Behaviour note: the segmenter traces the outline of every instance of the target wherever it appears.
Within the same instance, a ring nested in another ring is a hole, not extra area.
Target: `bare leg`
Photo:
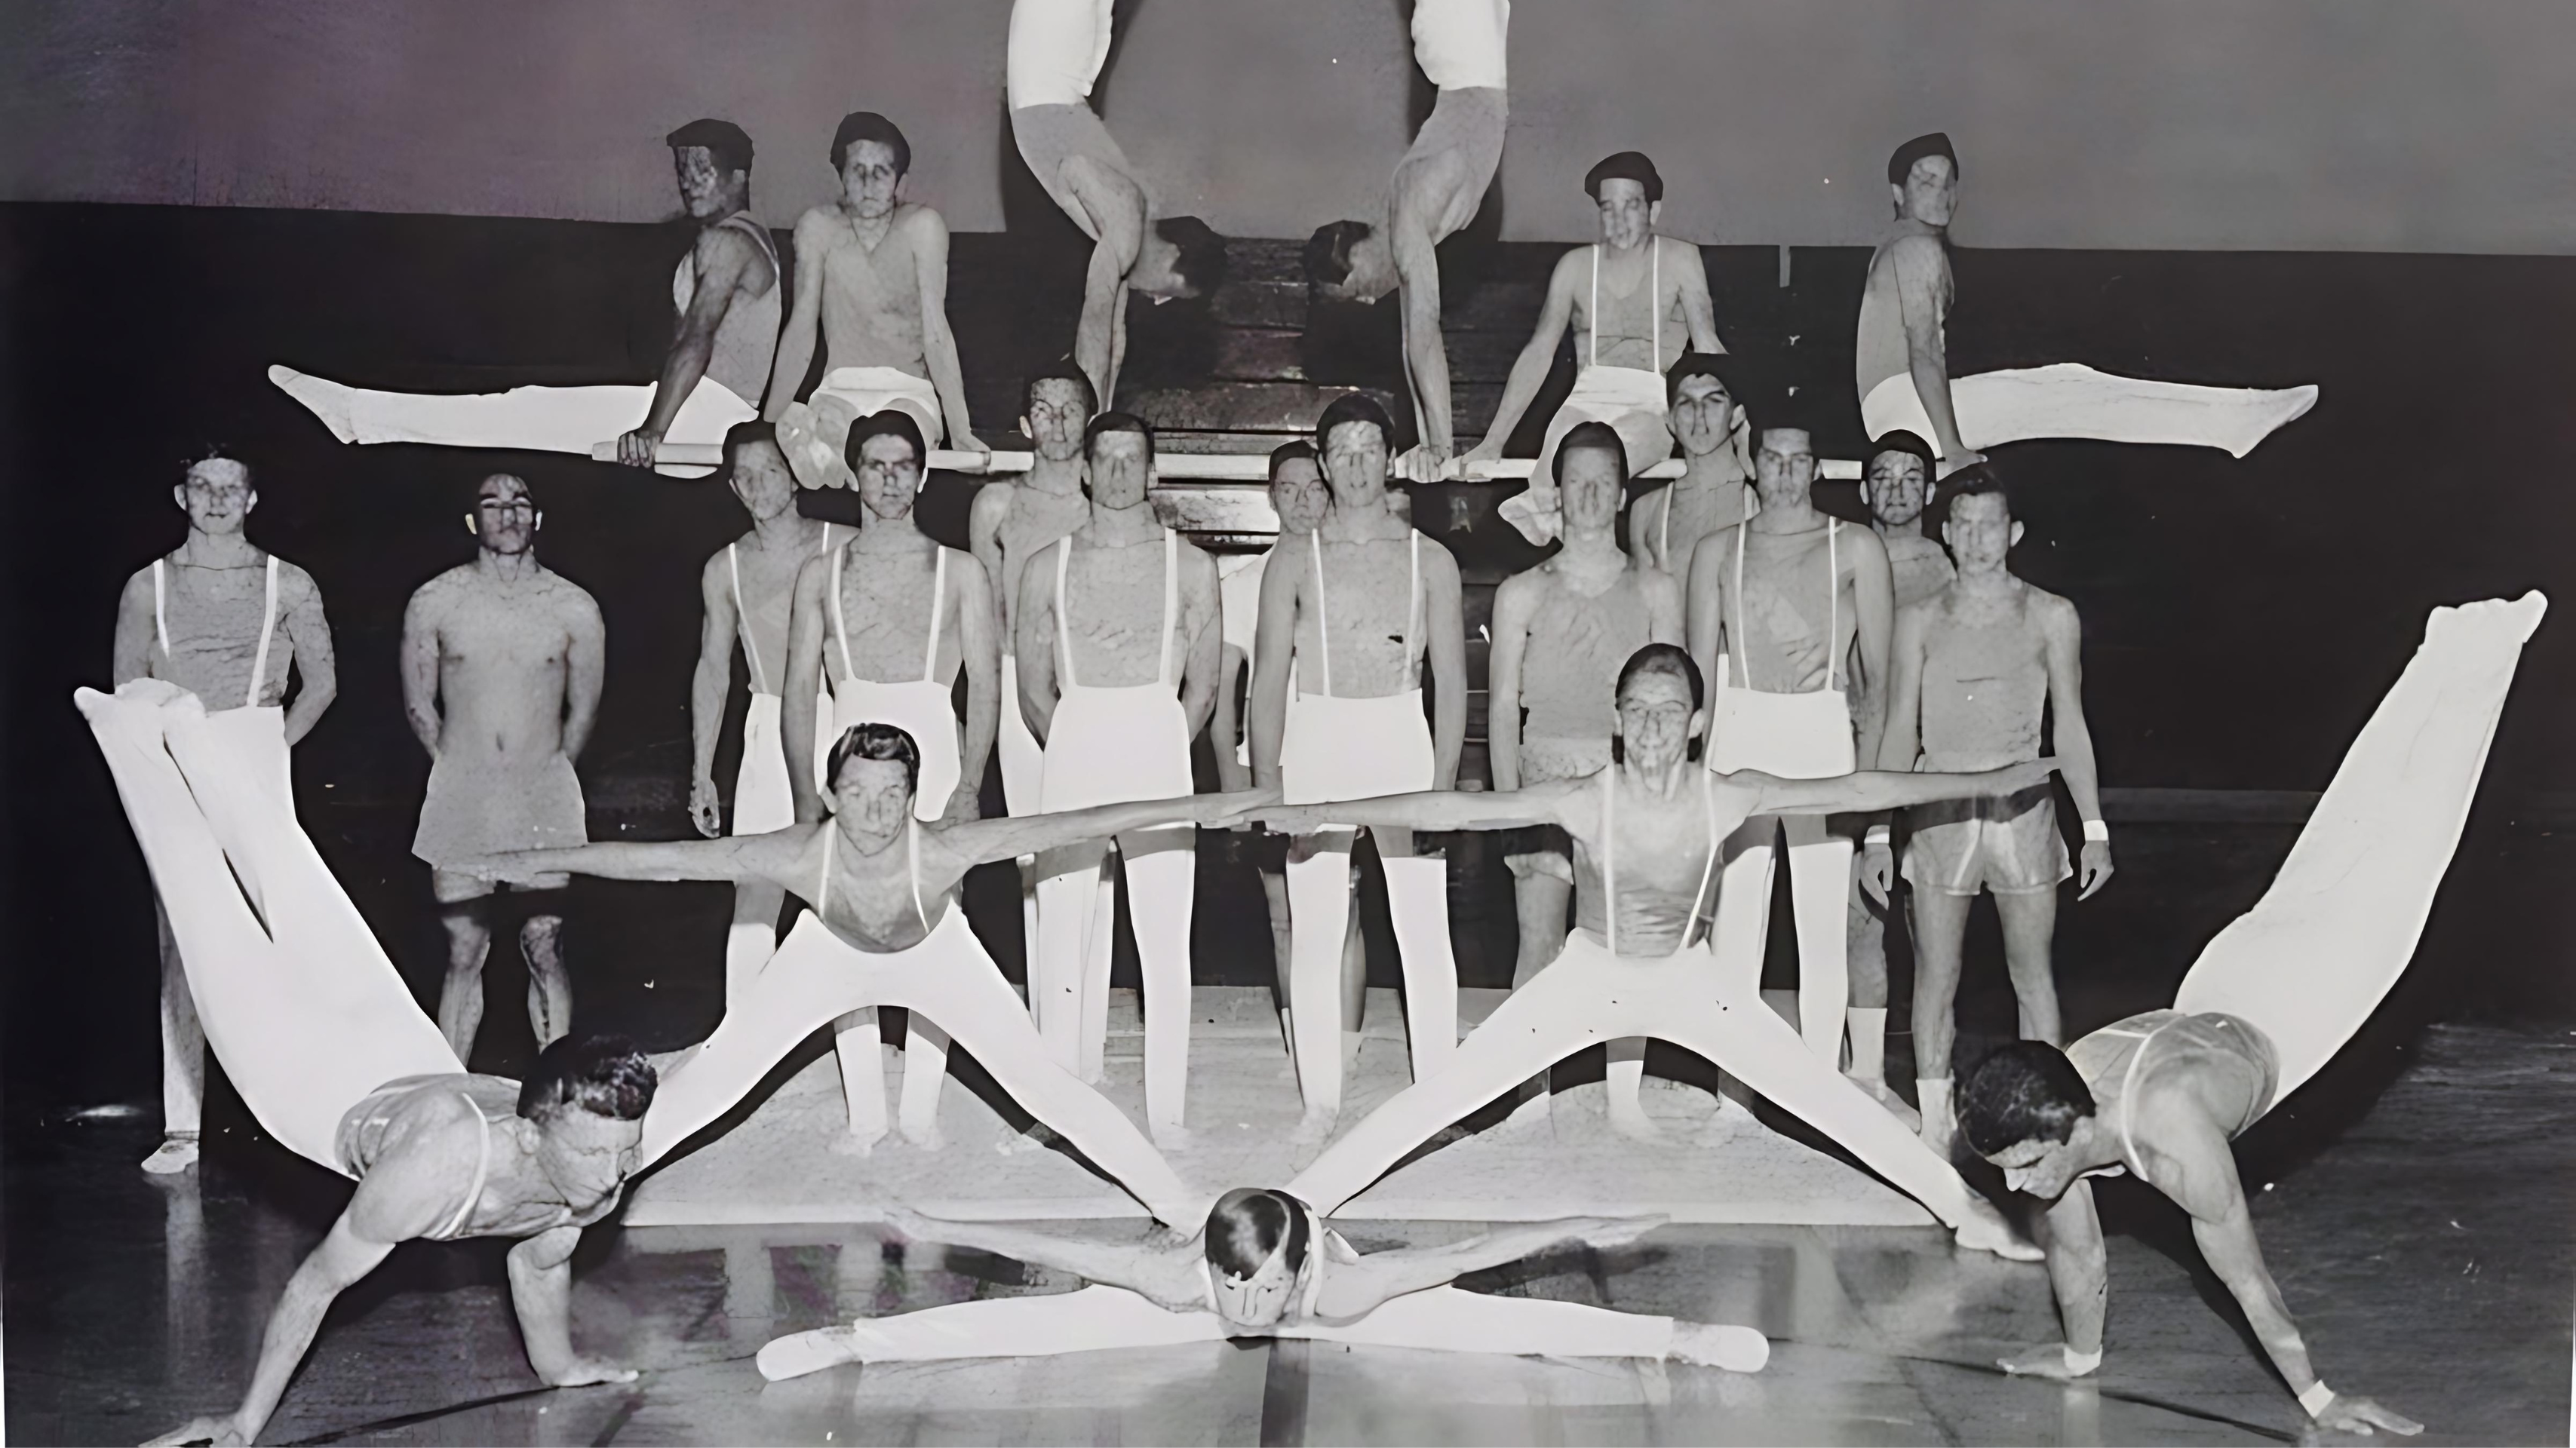
[[[757,1356],[762,1376],[773,1382],[852,1362],[935,1361],[974,1358],[1047,1356],[1098,1349],[1212,1343],[1226,1338],[1225,1324],[1213,1312],[1172,1312],[1126,1289],[1096,1284],[1071,1293],[962,1302],[774,1339]]]
[[[1284,1046],[1293,1056],[1294,1046],[1291,1038],[1290,977],[1293,943],[1285,875],[1261,869],[1258,873],[1263,890],[1272,937],[1276,993],[1280,1006]]]
[[[448,938],[448,961],[438,1009],[438,1026],[460,1062],[470,1066],[470,1054],[484,1011],[481,972],[489,951],[490,937],[484,914],[486,895],[442,902],[441,919]]]
[[[1374,831],[1385,871],[1392,925],[1401,956],[1412,1075],[1417,1081],[1439,1073],[1457,1046],[1457,974],[1449,929],[1446,858],[1415,856],[1412,831],[1388,828]]]
[[[561,940],[562,917],[543,913],[529,917],[521,926],[518,939],[529,973],[528,1005],[532,1030],[541,1048],[568,1034],[573,1005],[568,971],[563,959]]]
[[[2053,977],[2052,949],[2058,902],[2055,888],[2024,892],[1994,893],[2004,938],[2007,968],[2019,1003],[2019,1036],[2063,1047],[2063,1030]]]
[[[738,884],[735,888],[733,913],[728,932],[725,957],[725,1002],[730,1009],[776,948],[776,923],[784,900],[784,889],[773,883],[763,881]]]
[[[1847,942],[1852,1002],[1846,1013],[1849,1047],[1847,1075],[1910,1127],[1920,1126],[1917,1114],[1887,1086],[1885,1078],[1885,1047],[1889,992],[1888,968],[1885,947],[1886,918],[1883,907],[1868,900],[1854,878],[1847,915]]]
[[[1291,1140],[1317,1142],[1330,1135],[1341,1104],[1343,1066],[1338,1035],[1325,1025],[1340,1005],[1345,1030],[1357,1030],[1356,1012],[1335,997],[1343,986],[1344,941],[1351,925],[1350,854],[1354,833],[1337,829],[1298,839],[1292,846],[1285,874],[1292,921],[1289,1007],[1302,1027],[1294,1033],[1297,1074],[1305,1110]]]
[[[164,1141],[142,1164],[145,1171],[161,1176],[182,1171],[197,1160],[201,1125],[204,1073],[205,1042],[171,924],[156,891],[155,910],[161,971],[160,1008]]]
[[[882,1040],[878,1009],[872,1006],[845,1014],[834,1023],[836,1053],[847,1109],[848,1135],[832,1147],[841,1154],[867,1155],[888,1129],[881,1048]]]
[[[1915,967],[1913,1025],[1922,1140],[1946,1161],[1952,1151],[1956,1117],[1949,1099],[1955,1046],[1954,1000],[1961,973],[1964,938],[1972,897],[1919,888],[1911,892]]]
[[[1190,944],[1196,864],[1194,828],[1139,832],[1120,839],[1144,989],[1145,1083],[1148,1121],[1158,1145],[1170,1148],[1186,1143],[1184,1126],[1192,1002]]]

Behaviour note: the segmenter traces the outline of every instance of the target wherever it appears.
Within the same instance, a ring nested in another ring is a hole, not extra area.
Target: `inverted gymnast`
[[[1729,354],[1685,352],[1666,373],[1667,404],[1666,425],[1680,449],[1685,469],[1681,477],[1640,496],[1629,510],[1629,548],[1638,558],[1687,586],[1693,553],[1701,539],[1741,524],[1761,507],[1752,472],[1735,437],[1747,413],[1738,395],[1740,366]]]
[[[547,1384],[560,1387],[635,1380],[638,1371],[575,1352],[569,1334],[570,1263],[584,1228],[610,1214],[641,1161],[639,1146],[657,1082],[653,1068],[631,1044],[614,1037],[564,1037],[541,1051],[524,1084],[489,1075],[431,1075],[394,1079],[347,1110],[338,1129],[340,1166],[359,1180],[347,1206],[289,1280],[265,1330],[257,1365],[242,1404],[226,1418],[202,1417],[150,1441],[147,1448],[190,1443],[245,1444],[256,1441],[336,1297],[373,1271],[401,1242],[496,1237],[516,1240],[507,1257],[511,1297],[531,1368]]]
[[[1196,216],[1160,217],[1156,199],[1088,103],[1111,46],[1113,0],[1014,0],[1008,29],[1006,96],[1015,143],[1032,176],[1093,243],[1073,355],[1094,386],[1097,406],[1112,406],[1125,347],[1127,293],[1132,290],[1157,302],[1205,296],[1221,283],[1227,266],[1224,240]]]
[[[797,483],[767,421],[736,423],[725,438],[726,479],[754,526],[711,556],[701,570],[702,633],[691,693],[692,753],[690,815],[699,834],[711,838],[726,832],[713,771],[738,645],[746,660],[751,691],[733,797],[732,834],[760,834],[794,823],[794,797],[782,732],[782,701],[795,581],[807,560],[826,554],[842,540],[833,524],[805,517],[796,508]],[[726,1001],[736,1000],[774,948],[783,892],[763,881],[738,886],[725,955]],[[818,777],[830,735],[831,697],[818,688],[807,757]]]
[[[1651,160],[1638,152],[1620,152],[1596,164],[1582,182],[1598,208],[1602,241],[1568,251],[1555,266],[1532,338],[1516,359],[1487,435],[1465,456],[1469,467],[1497,459],[1550,373],[1569,322],[1585,334],[1577,346],[1575,388],[1547,426],[1528,490],[1505,501],[1500,511],[1531,543],[1546,543],[1561,529],[1549,462],[1565,433],[1582,420],[1605,422],[1623,438],[1631,477],[1664,460],[1674,443],[1666,422],[1666,359],[1690,350],[1723,354],[1698,247],[1655,234],[1665,185]]]
[[[700,230],[672,280],[678,330],[652,385],[524,386],[500,394],[421,394],[357,389],[275,365],[269,379],[316,415],[343,443],[405,442],[589,454],[596,444],[615,437],[619,462],[677,476],[704,476],[711,467],[654,463],[661,443],[715,444],[734,423],[755,419],[771,371],[780,325],[778,257],[770,235],[749,212],[752,140],[732,122],[699,119],[669,134],[680,200]]]
[[[713,1035],[666,1069],[662,1100],[647,1125],[643,1157],[653,1161],[729,1109],[807,1034],[850,1013],[892,1004],[937,1024],[938,1031],[912,1045],[931,1058],[906,1063],[935,1084],[944,1069],[947,1040],[962,1042],[1018,1105],[1059,1134],[1169,1225],[1199,1221],[1208,1197],[1189,1188],[1119,1109],[1053,1062],[1022,1004],[969,926],[957,889],[974,866],[1182,821],[1223,826],[1270,797],[1258,792],[1138,802],[1022,818],[921,823],[913,807],[921,757],[910,734],[891,723],[864,723],[846,731],[831,751],[832,818],[758,836],[663,843],[605,843],[497,857],[487,866],[497,872],[561,872],[636,880],[765,880],[811,901],[744,1001],[730,1009]]]
[[[2019,764],[1977,775],[1859,773],[1793,781],[1751,772],[1715,775],[1687,756],[1706,721],[1698,672],[1683,649],[1659,642],[1629,658],[1617,679],[1618,763],[1589,776],[1537,785],[1517,792],[1431,792],[1313,807],[1265,806],[1255,815],[1284,829],[1310,830],[1324,819],[1420,829],[1500,829],[1552,823],[1566,830],[1574,847],[1577,924],[1554,963],[1504,1001],[1440,1070],[1398,1094],[1333,1143],[1287,1189],[1329,1215],[1422,1143],[1520,1082],[1589,1045],[1633,1036],[1666,1039],[1701,1054],[1822,1131],[1951,1226],[1960,1245],[2023,1258],[2038,1254],[2014,1239],[1998,1213],[1863,1092],[1810,1052],[1730,966],[1713,960],[1697,929],[1725,837],[1748,816],[1884,809],[1956,796],[2006,794],[2047,778],[2051,761]]]
[[[887,1221],[913,1240],[948,1244],[1081,1275],[1093,1284],[1070,1293],[965,1302],[773,1339],[757,1356],[760,1372],[773,1382],[852,1362],[929,1361],[1204,1343],[1234,1338],[1275,1338],[1452,1352],[1669,1360],[1750,1373],[1767,1363],[1768,1340],[1750,1328],[1693,1323],[1569,1302],[1463,1291],[1449,1284],[1462,1275],[1519,1261],[1564,1244],[1606,1249],[1629,1243],[1661,1223],[1663,1218],[1578,1218],[1507,1228],[1444,1246],[1359,1254],[1310,1207],[1286,1191],[1237,1189],[1220,1198],[1193,1239],[1175,1244],[1109,1243],[994,1225],[933,1220],[897,1208]]]
[[[1396,473],[1412,482],[1437,482],[1454,452],[1451,381],[1443,335],[1437,245],[1473,222],[1492,182],[1504,145],[1508,113],[1506,56],[1510,0],[1414,0],[1411,31],[1415,61],[1438,91],[1432,110],[1390,178],[1382,216],[1369,221],[1343,220],[1319,228],[1306,246],[1304,264],[1311,288],[1329,300],[1374,303],[1391,291],[1400,291],[1402,345],[1415,413],[1417,445],[1395,461]]]
[[[1864,423],[1872,439],[1908,430],[1937,448],[1936,480],[1983,457],[1982,449],[2017,440],[2052,437],[2212,446],[2241,458],[2273,431],[2305,414],[2318,396],[2314,385],[2277,390],[2222,388],[2125,378],[2072,363],[1950,377],[1944,327],[1956,294],[1946,235],[1957,204],[1958,158],[1946,134],[1931,133],[1908,141],[1891,155],[1886,171],[1896,209],[1894,231],[1872,256],[1859,312],[1855,377]]]
[[[896,124],[876,112],[855,112],[841,119],[830,151],[842,194],[834,202],[809,209],[795,225],[796,293],[770,377],[764,416],[778,424],[782,444],[799,480],[807,487],[852,487],[856,483],[843,457],[847,431],[855,419],[892,407],[911,414],[930,446],[989,454],[971,430],[953,333],[946,317],[949,233],[938,211],[900,198],[912,154]],[[808,400],[797,401],[820,332],[827,369]]]

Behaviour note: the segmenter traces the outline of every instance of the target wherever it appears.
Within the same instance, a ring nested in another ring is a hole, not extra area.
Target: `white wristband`
[[[2081,1354],[2069,1346],[2064,1349],[2065,1366],[2071,1376],[2083,1376],[2092,1373],[2101,1363],[2103,1355],[2100,1349]]]
[[[2082,838],[2087,843],[2107,843],[2109,836],[2107,822],[2101,819],[2085,819],[2082,825]]]
[[[2319,1417],[2322,1413],[2338,1396],[2320,1380],[2298,1395],[2298,1402],[2313,1420]]]
[[[1891,839],[1890,827],[1885,825],[1874,825],[1865,830],[1864,843],[1865,847],[1887,847]]]

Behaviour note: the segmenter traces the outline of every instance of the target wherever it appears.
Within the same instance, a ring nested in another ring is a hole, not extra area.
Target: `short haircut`
[[[1970,497],[1990,496],[2002,500],[2007,518],[2014,517],[2010,493],[2000,474],[1987,462],[1960,468],[1936,486],[1938,497],[1935,504],[1927,506],[1927,512],[1937,511],[1939,523],[1946,524],[1959,500]]]
[[[1705,706],[1705,683],[1699,668],[1683,647],[1669,643],[1650,643],[1633,653],[1620,669],[1613,698],[1623,697],[1632,679],[1648,675],[1664,675],[1681,679],[1687,684],[1694,711]]]
[[[1382,445],[1392,452],[1394,444],[1393,425],[1385,409],[1373,398],[1364,393],[1350,392],[1336,398],[1325,408],[1316,425],[1314,441],[1319,451],[1329,449],[1334,431],[1345,424],[1366,423],[1375,427]]]
[[[927,470],[927,448],[918,422],[905,409],[887,408],[855,420],[848,432],[844,450],[844,461],[854,475],[859,470],[862,444],[873,437],[890,436],[901,438],[910,445],[916,469]]]
[[[1302,459],[1316,464],[1320,471],[1320,458],[1314,445],[1304,439],[1294,439],[1275,448],[1268,457],[1267,478],[1274,485],[1279,479],[1281,471],[1288,462]]]
[[[1202,220],[1192,216],[1162,218],[1156,225],[1157,234],[1175,246],[1178,253],[1172,268],[1194,296],[1205,297],[1222,285],[1228,271],[1229,260],[1226,241]]]
[[[903,132],[887,117],[872,110],[845,114],[836,130],[830,152],[831,163],[836,173],[844,166],[848,148],[857,143],[871,141],[885,144],[893,152],[894,168],[899,178],[908,172],[912,152]]]
[[[1098,413],[1089,420],[1084,431],[1084,457],[1091,458],[1099,438],[1111,433],[1132,433],[1143,438],[1145,459],[1150,463],[1156,456],[1152,428],[1144,419],[1132,413],[1112,410]]]
[[[1617,457],[1621,482],[1623,489],[1629,477],[1624,443],[1615,430],[1607,424],[1596,420],[1588,420],[1568,429],[1551,460],[1551,475],[1558,484],[1563,484],[1566,457],[1577,450],[1606,451]]]
[[[1616,153],[1595,164],[1584,177],[1584,189],[1597,203],[1603,182],[1613,179],[1626,179],[1639,182],[1649,203],[1659,202],[1663,198],[1664,184],[1653,162],[1641,152],[1631,150]]]
[[[778,447],[775,424],[767,420],[755,418],[734,424],[727,431],[723,440],[723,459],[729,476],[736,463],[739,452],[744,447],[765,443],[774,448]]]
[[[1237,1188],[1223,1195],[1209,1213],[1204,1236],[1204,1257],[1219,1277],[1248,1278],[1258,1271],[1264,1261],[1285,1242],[1284,1261],[1292,1273],[1302,1271],[1309,1246],[1308,1207],[1282,1190]]]
[[[878,722],[863,722],[847,729],[831,748],[826,759],[826,798],[837,788],[843,764],[853,757],[884,762],[900,762],[905,768],[908,791],[917,790],[920,760],[918,747],[910,734],[896,725]]]
[[[247,478],[253,471],[247,462],[231,453],[223,444],[208,443],[191,447],[183,463],[182,479],[192,476],[201,466],[211,463],[228,463],[241,469]]]
[[[1740,364],[1730,355],[1691,350],[1683,353],[1666,372],[1668,408],[1678,402],[1681,383],[1693,377],[1709,377],[1719,382],[1732,400],[1741,406],[1747,402],[1746,389],[1739,380]]]
[[[715,119],[698,119],[679,127],[666,136],[666,144],[674,149],[700,147],[707,149],[720,169],[727,172],[749,172],[753,167],[754,149],[752,140],[742,128],[732,122]]]
[[[1910,139],[1892,153],[1887,166],[1887,174],[1890,184],[1904,185],[1915,163],[1927,157],[1941,156],[1950,162],[1954,180],[1959,174],[1958,158],[1949,137],[1943,132],[1933,132]]]
[[[620,1035],[581,1035],[560,1038],[542,1050],[522,1084],[516,1112],[520,1117],[539,1120],[566,1107],[577,1107],[604,1118],[625,1121],[639,1120],[649,1108],[657,1086],[657,1072],[634,1042]]]
[[[1879,457],[1891,452],[1899,453],[1916,458],[1924,464],[1927,483],[1931,480],[1935,459],[1930,445],[1917,434],[1909,430],[1896,430],[1874,441],[1869,449],[1867,466],[1873,464]]]
[[[1330,286],[1339,284],[1347,279],[1351,269],[1350,258],[1352,251],[1373,232],[1368,223],[1354,220],[1339,220],[1318,228],[1310,237],[1303,251],[1304,268],[1310,285]]]
[[[1023,414],[1034,404],[1036,388],[1046,382],[1058,382],[1078,387],[1086,418],[1099,410],[1096,390],[1090,378],[1071,357],[1061,357],[1032,373],[1025,381],[1023,392]]]
[[[2087,1084],[2063,1051],[2041,1041],[2014,1041],[1988,1054],[1968,1074],[1959,1098],[1958,1121],[1971,1147],[1981,1156],[1991,1156],[2028,1141],[2068,1142],[2078,1119],[2096,1114],[2097,1104]]]

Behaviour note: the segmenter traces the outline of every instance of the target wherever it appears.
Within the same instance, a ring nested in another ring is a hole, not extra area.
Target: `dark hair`
[[[889,147],[893,153],[895,170],[899,178],[908,172],[911,155],[909,144],[899,127],[883,115],[870,111],[846,114],[837,126],[830,153],[831,163],[836,173],[844,166],[848,148],[853,144],[865,141],[879,142]]]
[[[1112,410],[1098,413],[1089,420],[1084,431],[1084,457],[1090,459],[1099,438],[1111,433],[1133,433],[1143,438],[1146,461],[1150,462],[1156,457],[1152,427],[1140,417],[1125,411]]]
[[[523,1118],[538,1119],[573,1105],[604,1118],[631,1122],[644,1116],[657,1088],[657,1073],[635,1043],[620,1035],[586,1035],[561,1037],[543,1049],[522,1084],[516,1113]]]
[[[732,122],[714,119],[698,119],[679,127],[666,136],[666,144],[675,149],[694,147],[707,149],[719,168],[727,172],[750,172],[754,157],[753,141],[742,128]]]
[[[909,443],[917,470],[927,470],[927,448],[918,422],[907,411],[897,408],[887,408],[858,419],[850,426],[844,449],[844,461],[854,475],[859,469],[862,443],[870,439],[883,436],[897,437]]]
[[[242,469],[245,475],[251,475],[254,471],[249,464],[220,443],[207,443],[191,447],[183,461],[182,482],[201,465],[214,462],[230,463]]]
[[[1086,419],[1099,410],[1096,390],[1090,378],[1070,356],[1062,357],[1031,374],[1023,385],[1023,414],[1033,405],[1036,388],[1042,383],[1053,382],[1067,383],[1079,387]]]
[[[1228,255],[1226,241],[1202,220],[1191,216],[1162,218],[1156,225],[1156,233],[1178,249],[1173,269],[1194,296],[1205,297],[1221,285],[1228,272]]]
[[[1944,132],[1933,132],[1909,140],[1892,152],[1887,169],[1890,184],[1905,185],[1914,163],[1927,157],[1940,156],[1950,161],[1954,180],[1959,174],[1958,158],[1949,138]]]
[[[1740,365],[1731,355],[1692,350],[1684,352],[1666,372],[1668,408],[1678,402],[1680,384],[1693,377],[1709,377],[1719,382],[1732,400],[1740,406],[1746,402],[1745,389],[1738,381]]]
[[[1872,441],[1864,471],[1881,456],[1890,452],[1901,453],[1918,459],[1925,465],[1927,482],[1930,481],[1935,459],[1930,445],[1917,434],[1909,430],[1896,430]]]
[[[1687,683],[1694,711],[1705,706],[1705,686],[1703,677],[1696,663],[1683,647],[1669,643],[1651,643],[1642,647],[1629,657],[1618,673],[1613,699],[1623,696],[1632,679],[1645,675],[1666,675],[1682,679]]]
[[[1653,162],[1641,152],[1631,150],[1616,153],[1595,164],[1584,177],[1584,189],[1597,203],[1602,183],[1611,179],[1627,179],[1639,182],[1649,203],[1659,202],[1664,196],[1664,184]]]
[[[1936,486],[1937,499],[1925,511],[1936,514],[1938,524],[1946,525],[1957,502],[1966,497],[1991,496],[2002,500],[2008,518],[2012,516],[2012,502],[2009,491],[2000,474],[1988,463],[1979,463],[1960,468]]]
[[[1991,1156],[2028,1141],[2063,1143],[2070,1139],[2077,1120],[2095,1114],[2097,1103],[2083,1078],[2063,1051],[2042,1041],[2013,1041],[1988,1054],[1967,1074],[1958,1103],[1958,1122],[1971,1147],[1981,1156]]]
[[[896,725],[878,722],[865,722],[850,726],[828,752],[826,767],[826,797],[836,788],[843,765],[852,757],[876,761],[900,762],[905,767],[908,791],[917,789],[920,763],[919,750],[911,734]]]
[[[1308,1207],[1282,1190],[1237,1188],[1223,1195],[1210,1211],[1204,1235],[1205,1260],[1219,1275],[1248,1279],[1285,1240],[1285,1262],[1292,1272],[1302,1271],[1308,1248]]]
[[[1393,425],[1385,409],[1373,398],[1364,393],[1350,392],[1337,397],[1324,409],[1315,427],[1314,442],[1319,451],[1329,448],[1333,432],[1347,423],[1366,423],[1376,427],[1381,442],[1391,454],[1394,446]]]
[[[1323,286],[1338,285],[1347,279],[1351,269],[1350,258],[1352,251],[1373,232],[1368,223],[1354,220],[1339,220],[1318,228],[1310,237],[1303,251],[1304,268],[1310,285]]]
[[[748,446],[765,443],[774,448],[778,447],[775,424],[765,419],[751,419],[731,425],[723,439],[723,455],[728,475],[733,470],[740,450]]]
[[[1272,483],[1277,483],[1282,468],[1288,462],[1301,459],[1314,463],[1320,468],[1319,454],[1313,444],[1303,439],[1294,439],[1280,445],[1270,453],[1267,466],[1267,478]]]
[[[1629,476],[1624,443],[1615,430],[1607,424],[1596,420],[1587,420],[1569,429],[1560,441],[1551,461],[1551,477],[1562,485],[1566,456],[1579,450],[1606,451],[1618,458],[1621,485],[1624,489]]]

